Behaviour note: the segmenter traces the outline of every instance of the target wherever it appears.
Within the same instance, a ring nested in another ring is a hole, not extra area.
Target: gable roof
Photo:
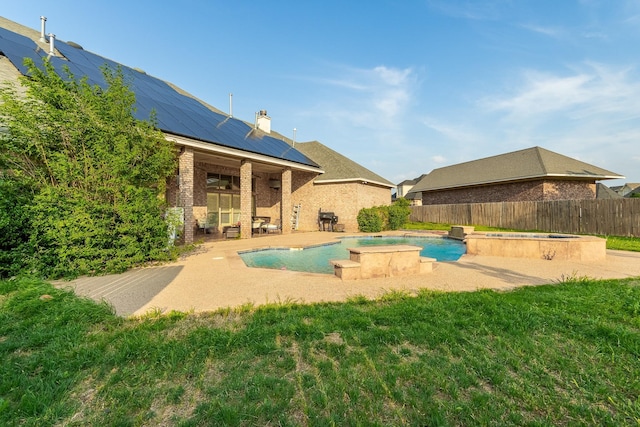
[[[416,184],[423,178],[428,174],[423,174],[418,177],[413,179],[409,179],[405,180],[398,184],[396,185],[399,186],[406,186],[410,185],[412,186]]]
[[[588,181],[625,178],[615,173],[539,147],[533,147],[517,151],[454,165],[433,170],[412,188],[412,192],[421,192],[482,185],[547,178],[570,180],[579,180]]]
[[[378,175],[317,141],[310,141],[312,142],[295,143],[295,148],[319,164],[323,169],[325,173],[316,177],[314,183],[330,183],[337,182],[360,181],[392,188],[396,185]]]
[[[597,182],[596,187],[596,199],[620,199],[623,197],[617,193],[611,188],[610,188],[603,184]]]
[[[147,120],[154,109],[156,113],[157,127],[165,133],[194,140],[261,155],[274,159],[292,162],[311,168],[320,168],[317,164],[283,141],[268,135],[243,121],[225,115],[160,79],[85,50],[75,43],[66,43],[61,40],[55,39],[56,56],[48,56],[48,48],[44,43],[38,42],[39,33],[4,18],[0,17],[0,54],[4,55],[24,76],[29,72],[23,63],[24,58],[31,58],[35,64],[41,66],[43,58],[48,57],[58,74],[65,76],[63,67],[67,66],[76,78],[86,76],[90,85],[106,86],[100,67],[106,65],[113,69],[120,67],[136,97],[136,111],[133,116],[141,120]]]

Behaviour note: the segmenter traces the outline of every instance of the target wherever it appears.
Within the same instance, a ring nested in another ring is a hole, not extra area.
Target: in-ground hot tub
[[[474,232],[465,236],[467,248],[467,254],[508,257],[531,258],[554,260],[593,261],[604,260],[606,256],[606,240],[598,237],[561,234],[531,233],[488,232],[484,233]]]

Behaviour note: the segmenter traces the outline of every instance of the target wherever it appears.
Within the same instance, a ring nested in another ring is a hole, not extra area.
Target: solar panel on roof
[[[31,58],[36,65],[41,67],[42,61],[42,54],[34,49],[31,49],[23,45],[11,42],[7,40],[3,40],[0,50],[23,75],[27,75],[28,69],[24,64],[24,58]]]
[[[198,101],[175,90],[166,82],[90,52],[71,46],[65,42],[56,40],[56,48],[65,58],[51,57],[51,63],[59,74],[64,76],[63,69],[66,65],[76,78],[87,77],[88,84],[106,86],[101,69],[105,65],[113,69],[121,67],[126,80],[136,96],[136,118],[147,120],[152,110],[156,110],[158,126],[163,131],[271,157],[288,160],[311,166],[317,166],[315,163],[283,141],[261,133],[252,132],[252,127],[240,120],[214,112]],[[37,66],[41,66],[41,58],[48,55],[30,39],[0,27],[0,49],[20,72],[26,75],[28,71],[23,64],[25,56],[33,59]]]
[[[79,65],[86,67],[92,67],[93,69],[93,64],[82,54],[82,50],[69,45],[61,41],[56,41],[55,45],[59,52],[61,52],[71,63]]]
[[[23,46],[28,48],[35,49],[36,45],[34,41],[29,38],[0,27],[0,38],[4,39]]]

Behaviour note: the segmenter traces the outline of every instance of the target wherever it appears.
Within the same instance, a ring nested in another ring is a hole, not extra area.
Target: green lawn
[[[164,316],[153,314],[141,319],[120,319],[108,308],[31,279],[0,282],[0,426],[89,425],[121,426],[154,425],[315,425],[466,425],[640,425],[640,279],[602,281],[574,278],[570,281],[506,292],[437,293],[425,291],[413,296],[394,292],[375,302],[358,297],[346,303],[306,305],[283,304],[257,308],[249,306],[202,315],[175,313]]]
[[[599,236],[607,239],[607,249],[623,250],[640,252],[640,238],[632,237],[606,236]],[[435,223],[420,223],[412,222],[410,223],[406,223],[402,228],[406,230],[450,230],[451,226],[450,224]],[[537,230],[524,230],[506,229],[482,226],[475,226],[475,231],[519,231],[523,232],[530,231],[539,231]]]

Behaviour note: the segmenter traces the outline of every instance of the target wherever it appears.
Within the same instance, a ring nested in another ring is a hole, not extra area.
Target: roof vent
[[[49,35],[48,33],[50,45],[49,54],[51,56],[55,56],[55,45],[54,47],[55,41],[55,34],[51,33]]]
[[[48,19],[44,16],[42,16],[40,17],[41,21],[41,32],[39,41],[45,43],[47,42],[47,40],[45,36],[45,24],[47,20]]]

